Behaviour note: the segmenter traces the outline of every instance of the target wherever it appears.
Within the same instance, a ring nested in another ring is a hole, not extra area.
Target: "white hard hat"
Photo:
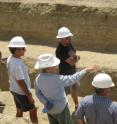
[[[116,85],[112,82],[112,78],[110,77],[111,76],[105,73],[100,73],[98,74],[94,77],[94,78],[92,82],[92,85],[97,88],[102,88],[103,89],[104,88],[108,88],[113,87]]]
[[[16,47],[14,48],[23,47],[27,47],[25,44],[25,42],[23,38],[24,37],[18,36],[16,36],[12,38],[9,43],[8,47]]]
[[[45,68],[57,66],[60,62],[60,60],[52,55],[51,53],[46,53],[48,54],[43,54],[39,56],[34,68],[37,69],[44,69]]]
[[[58,31],[58,33],[56,37],[57,38],[63,38],[71,36],[73,36],[73,35],[67,27],[61,27]]]

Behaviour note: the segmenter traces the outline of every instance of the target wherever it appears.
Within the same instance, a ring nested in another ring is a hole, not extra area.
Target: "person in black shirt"
[[[59,43],[57,48],[56,51],[56,57],[60,59],[59,70],[59,74],[66,75],[70,75],[75,73],[76,71],[76,64],[80,58],[80,57],[76,55],[76,51],[72,45],[71,42],[71,38],[73,35],[68,28],[64,27],[63,27],[58,30],[58,34],[56,38],[60,39],[59,40]],[[78,103],[78,85],[77,83],[75,84],[71,86],[73,87],[67,87],[65,88],[66,94],[70,94],[71,92],[71,95],[75,104],[75,110],[77,109]]]

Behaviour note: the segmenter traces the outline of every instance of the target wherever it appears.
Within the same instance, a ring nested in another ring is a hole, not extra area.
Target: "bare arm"
[[[30,103],[34,103],[34,99],[32,98],[32,94],[31,93],[28,89],[24,81],[25,80],[17,80],[19,86],[28,98],[30,102]]]

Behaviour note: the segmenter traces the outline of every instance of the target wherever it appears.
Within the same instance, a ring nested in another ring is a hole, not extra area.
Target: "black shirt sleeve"
[[[66,48],[63,49],[61,46],[58,46],[56,50],[56,57],[60,59],[60,61],[64,61],[69,57],[66,51]]]

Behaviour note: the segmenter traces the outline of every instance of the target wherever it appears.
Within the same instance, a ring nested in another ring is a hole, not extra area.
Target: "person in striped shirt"
[[[92,82],[93,88],[94,86],[95,93],[91,95],[84,97],[82,101],[81,101],[79,106],[75,114],[79,121],[78,120],[78,124],[117,124],[117,103],[112,101],[109,97],[108,97],[111,91],[111,87],[114,87],[115,85],[112,81],[112,79],[108,74],[104,73],[98,73],[94,78]]]

